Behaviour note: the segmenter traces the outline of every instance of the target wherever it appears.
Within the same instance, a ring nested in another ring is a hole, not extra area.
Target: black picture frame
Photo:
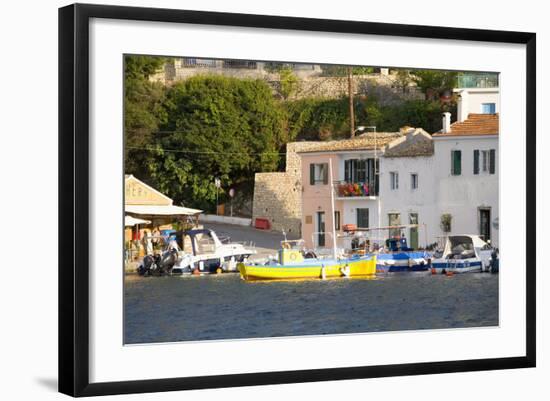
[[[535,367],[536,361],[536,178],[536,34],[532,33],[439,27],[257,15],[98,5],[76,4],[59,9],[59,255],[65,255],[59,262],[59,391],[72,396],[87,396],[258,385],[443,373]],[[517,357],[387,365],[225,375],[95,383],[89,382],[89,247],[89,190],[89,73],[89,22],[91,18],[148,21],[344,33],[493,42],[522,44],[526,46],[526,186],[526,328],[526,351],[525,356]]]

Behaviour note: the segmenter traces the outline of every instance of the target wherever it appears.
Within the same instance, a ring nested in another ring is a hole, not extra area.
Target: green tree
[[[283,99],[285,100],[289,99],[292,95],[294,95],[299,88],[300,84],[299,80],[293,72],[291,68],[285,67],[279,71],[279,77],[280,87],[279,92]]]
[[[434,99],[444,90],[451,90],[457,86],[457,82],[458,72],[452,71],[428,70],[412,70],[411,72],[414,81],[417,85],[427,97],[430,101]]]
[[[134,174],[146,180],[145,160],[149,157],[148,151],[144,150],[152,141],[153,134],[166,117],[162,106],[165,90],[161,84],[150,82],[149,76],[161,68],[166,60],[158,57],[138,56],[129,55],[125,57],[124,92],[125,165],[125,172]]]
[[[240,191],[251,193],[256,171],[276,171],[279,160],[279,149],[284,142],[283,115],[280,105],[274,98],[270,87],[262,80],[240,79],[218,76],[195,76],[172,86],[167,92],[165,104],[167,119],[161,130],[166,133],[156,139],[156,150],[147,165],[150,174],[159,189],[169,195],[177,202],[183,202],[187,205],[212,210],[216,195],[214,177],[220,178],[224,188],[237,187]]]

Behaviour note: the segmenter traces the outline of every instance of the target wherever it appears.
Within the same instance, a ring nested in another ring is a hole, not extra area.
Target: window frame
[[[399,175],[397,171],[391,171],[390,174],[390,190],[398,190],[399,188]]]
[[[310,186],[321,185],[328,185],[328,163],[310,163]],[[321,169],[320,173],[322,172],[321,178],[317,179],[318,174],[317,173],[319,167]]]
[[[461,176],[462,174],[462,151],[459,149],[452,149],[451,152],[451,176]],[[455,159],[456,155],[459,155],[458,160],[458,169],[456,168],[457,166],[455,162]]]
[[[411,181],[410,180],[411,186],[411,190],[417,190],[419,185],[419,177],[418,173],[410,173]]]
[[[496,114],[496,103],[494,102],[484,102],[486,103],[481,103],[481,114]],[[485,107],[488,106],[491,111],[489,112],[485,112]]]

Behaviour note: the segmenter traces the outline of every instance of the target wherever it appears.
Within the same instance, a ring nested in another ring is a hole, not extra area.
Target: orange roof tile
[[[462,122],[456,122],[452,124],[450,132],[444,133],[440,131],[432,135],[435,137],[460,136],[473,136],[494,135],[498,135],[499,131],[499,114],[476,114],[470,113],[467,119]]]

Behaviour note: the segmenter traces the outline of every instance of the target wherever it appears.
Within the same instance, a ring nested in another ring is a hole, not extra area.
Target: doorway
[[[316,226],[317,238],[317,246],[320,247],[324,247],[325,245],[325,212],[317,212]]]
[[[418,228],[417,226],[415,227],[410,227],[409,232],[409,247],[413,249],[418,249]],[[418,225],[418,213],[409,213],[409,224],[414,225]]]
[[[491,219],[491,208],[479,208],[479,231],[480,235],[485,242],[491,239],[491,229],[490,225]]]

